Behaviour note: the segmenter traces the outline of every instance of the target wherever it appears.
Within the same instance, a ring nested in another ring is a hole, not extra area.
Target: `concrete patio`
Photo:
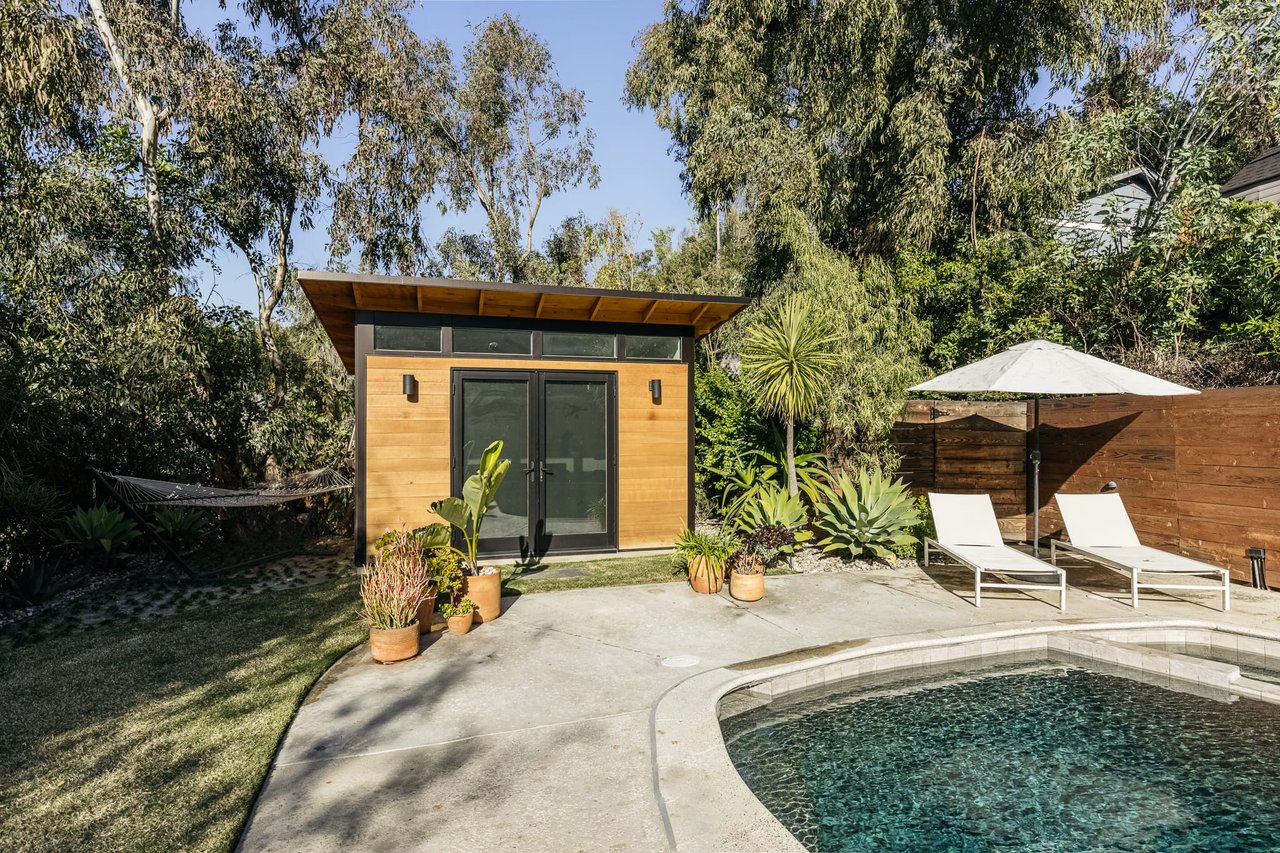
[[[772,577],[764,601],[744,605],[724,596],[698,596],[680,583],[528,595],[504,601],[504,617],[461,638],[433,634],[418,660],[386,668],[372,663],[365,648],[355,650],[326,675],[300,710],[284,741],[241,843],[249,851],[380,849],[662,850],[671,848],[654,758],[653,708],[673,687],[700,673],[743,661],[860,639],[1056,620],[1210,619],[1257,629],[1280,630],[1280,595],[1235,586],[1231,613],[1221,614],[1213,592],[1146,596],[1137,614],[1128,606],[1125,579],[1103,569],[1069,566],[1068,613],[1060,616],[1051,595],[985,592],[982,609],[971,606],[972,573],[951,567]]]

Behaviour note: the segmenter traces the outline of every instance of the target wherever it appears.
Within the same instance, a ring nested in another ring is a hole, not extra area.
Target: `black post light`
[[[1246,556],[1251,560],[1253,587],[1264,590],[1268,590],[1268,588],[1265,572],[1266,556],[1265,549],[1261,548],[1251,547],[1246,550]]]

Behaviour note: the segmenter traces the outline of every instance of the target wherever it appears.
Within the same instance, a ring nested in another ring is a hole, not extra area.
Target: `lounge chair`
[[[1065,572],[1004,544],[990,498],[987,494],[963,495],[929,493],[928,497],[938,538],[924,540],[924,564],[928,567],[931,549],[946,554],[975,572],[975,606],[981,607],[982,589],[1058,590],[1060,600],[1059,609],[1066,612],[1066,595]],[[1037,577],[1056,582],[1056,586],[1048,583],[1018,583],[1014,581]]]
[[[1215,589],[1202,584],[1154,583],[1140,581],[1140,573],[1211,577],[1222,581],[1223,611],[1230,610],[1230,578],[1227,570],[1185,557],[1142,545],[1133,527],[1119,494],[1057,494],[1056,498],[1070,543],[1050,540],[1051,562],[1056,565],[1058,552],[1065,550],[1130,576],[1132,606],[1137,609],[1140,588],[1165,589]]]

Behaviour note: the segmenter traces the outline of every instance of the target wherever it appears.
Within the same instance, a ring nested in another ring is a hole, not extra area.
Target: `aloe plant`
[[[454,549],[464,558],[467,572],[474,575],[479,573],[478,554],[478,543],[484,518],[506,475],[510,465],[510,460],[501,458],[503,442],[499,440],[490,444],[482,454],[478,470],[464,482],[461,497],[452,496],[431,503],[431,510],[460,531],[464,541],[464,550]],[[421,533],[423,548],[451,548],[449,528],[443,524],[433,524],[414,532]]]
[[[856,484],[843,472],[837,482],[837,492],[818,508],[817,526],[828,535],[818,543],[828,552],[844,552],[853,557],[868,555],[889,559],[895,555],[895,549],[914,544],[918,539],[909,531],[920,522],[911,494],[900,480],[891,480],[880,473],[862,469]]]

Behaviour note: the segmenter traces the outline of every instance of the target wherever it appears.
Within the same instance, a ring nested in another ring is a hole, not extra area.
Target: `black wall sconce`
[[[412,401],[416,398],[418,389],[417,380],[413,374],[402,374],[402,389],[406,398]]]
[[[653,379],[649,381],[648,386],[651,396],[653,404],[657,404],[661,402],[662,394],[662,385],[660,379]]]
[[[1265,572],[1266,554],[1264,548],[1246,548],[1246,555],[1251,562],[1253,585],[1257,589],[1268,590],[1268,588]]]

